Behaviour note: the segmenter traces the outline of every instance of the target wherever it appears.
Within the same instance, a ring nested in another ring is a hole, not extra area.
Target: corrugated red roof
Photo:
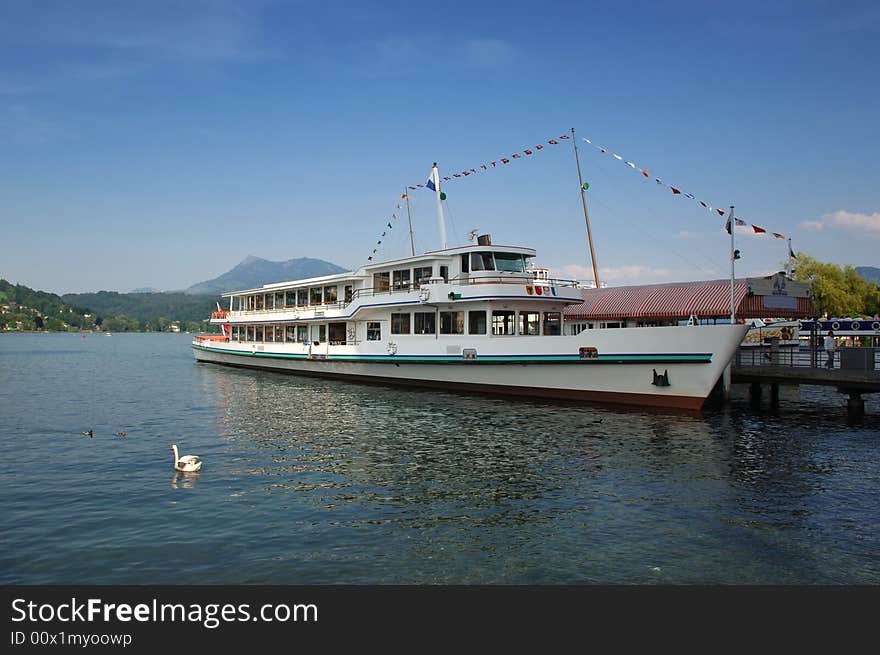
[[[699,317],[722,317],[730,315],[730,281],[717,281],[689,282],[592,289],[584,290],[584,302],[566,307],[565,314],[567,319],[609,320],[626,318],[641,319],[675,319],[686,318],[693,314]],[[746,297],[749,284],[745,281],[736,281],[734,288],[734,300],[738,307]]]

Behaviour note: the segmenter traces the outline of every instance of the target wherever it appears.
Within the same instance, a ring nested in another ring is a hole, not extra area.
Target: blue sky
[[[394,211],[404,186],[424,182],[435,160],[444,175],[512,155],[572,129],[715,206],[733,205],[748,222],[792,236],[794,249],[839,264],[880,266],[880,176],[875,161],[880,151],[880,5],[875,2],[530,2],[441,4],[378,2],[55,2],[3,1],[0,5],[0,277],[58,293],[152,287],[170,291],[217,276],[250,254],[274,260],[310,255],[353,268],[364,263]],[[726,277],[729,243],[721,219],[581,143],[581,162],[590,187],[588,202],[602,281],[621,284]],[[447,184],[450,243],[463,243],[472,228],[493,234],[493,242],[532,246],[555,274],[589,278],[589,256],[571,145],[562,143],[493,171]],[[786,242],[738,234],[740,275],[765,274],[782,268]],[[438,247],[436,216],[430,191],[411,192],[417,249]],[[378,258],[404,256],[410,251],[404,217],[384,239]]]

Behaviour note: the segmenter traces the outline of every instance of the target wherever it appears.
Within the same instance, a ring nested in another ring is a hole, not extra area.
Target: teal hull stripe
[[[685,353],[617,354],[600,355],[597,359],[581,359],[578,354],[498,355],[478,355],[476,360],[467,361],[460,355],[327,355],[320,353],[314,353],[311,361],[347,361],[370,362],[419,363],[528,363],[533,362],[556,363],[580,363],[585,364],[608,363],[710,363],[712,357],[711,353]],[[253,357],[299,360],[309,360],[308,354],[303,353],[271,353],[224,349],[193,345],[193,348],[213,352]]]

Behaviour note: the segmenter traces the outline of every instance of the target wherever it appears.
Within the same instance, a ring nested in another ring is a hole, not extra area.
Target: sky
[[[842,265],[880,265],[880,119],[880,5],[875,1],[774,0],[759,2],[531,2],[483,3],[200,1],[0,1],[0,278],[55,293],[142,289],[178,290],[224,273],[250,254],[275,261],[311,256],[356,269],[377,249],[377,261],[410,254],[405,204],[399,207],[405,187],[425,182],[436,160],[443,176],[473,168],[481,172],[446,183],[449,243],[463,245],[470,229],[491,234],[493,243],[536,247],[538,262],[560,277],[593,278],[572,142],[547,143],[575,129],[600,277],[604,285],[728,277],[730,244],[723,219],[695,202],[734,210],[747,222],[791,237],[793,250]],[[737,276],[766,275],[784,267],[788,241],[737,230]],[[420,188],[409,192],[417,252],[436,249],[440,242],[434,197]],[[587,138],[650,172],[649,179],[581,139]],[[696,196],[693,200],[653,181],[654,176]]]

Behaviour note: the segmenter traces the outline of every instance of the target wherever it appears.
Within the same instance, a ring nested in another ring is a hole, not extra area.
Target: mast
[[[735,324],[735,294],[734,290],[735,282],[735,263],[736,255],[734,245],[735,222],[734,211],[734,206],[730,206],[729,218],[730,246],[730,320],[731,324]]]
[[[591,258],[596,288],[598,289],[600,285],[595,253],[585,197],[585,190],[581,171],[574,127],[571,131],[580,185],[580,191],[585,219]]]
[[[442,205],[442,197],[439,171],[437,163],[435,162],[432,169],[432,179],[436,194],[439,227],[441,240],[441,249],[445,250],[448,246],[446,232],[445,220]]]
[[[791,245],[791,240],[790,236],[787,240],[788,248],[788,253],[786,263],[786,277],[791,277],[792,273],[792,257],[793,251]]]
[[[405,199],[406,203],[408,217],[409,233],[411,244],[411,250],[412,256],[415,256],[414,240],[413,236],[413,232],[411,219],[410,206],[408,196],[408,192],[406,188],[404,189],[403,198]]]

